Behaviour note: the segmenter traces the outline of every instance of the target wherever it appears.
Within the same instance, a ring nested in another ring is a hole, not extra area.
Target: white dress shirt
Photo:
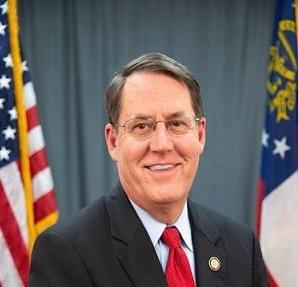
[[[152,217],[149,213],[141,208],[135,203],[130,199],[132,205],[143,224],[151,240],[163,270],[165,273],[167,261],[169,253],[169,249],[167,245],[162,242],[161,237],[162,234],[167,225],[158,221]],[[193,276],[193,277],[196,282],[195,269],[195,263],[193,246],[191,233],[191,229],[188,214],[188,208],[186,202],[181,214],[175,223],[169,226],[175,226],[181,234],[182,240],[181,244],[183,249],[187,256]]]

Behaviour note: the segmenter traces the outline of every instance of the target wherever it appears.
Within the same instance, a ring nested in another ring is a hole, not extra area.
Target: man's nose
[[[168,133],[165,122],[159,121],[161,122],[156,122],[155,129],[151,138],[150,147],[152,151],[159,152],[164,152],[169,151],[173,149],[173,142],[171,138]]]

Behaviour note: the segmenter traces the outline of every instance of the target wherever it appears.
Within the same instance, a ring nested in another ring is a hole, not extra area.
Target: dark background
[[[165,53],[188,66],[198,79],[201,85],[206,116],[208,121],[207,144],[191,196],[204,204],[245,223],[254,226],[257,185],[259,170],[262,131],[265,106],[268,52],[271,39],[275,1],[271,0],[100,0],[74,0],[70,1],[52,0],[20,0],[19,12],[21,37],[24,54],[28,61],[36,92],[39,109],[57,194],[61,216],[65,217],[106,192],[117,182],[115,168],[107,153],[103,133],[106,117],[103,105],[105,85],[114,73],[130,60],[144,53],[154,51]]]

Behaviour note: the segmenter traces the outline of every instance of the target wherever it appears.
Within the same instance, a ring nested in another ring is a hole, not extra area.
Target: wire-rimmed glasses
[[[197,117],[193,115],[186,114],[182,115],[168,119],[164,121],[154,121],[152,118],[146,117],[137,116],[127,120],[123,125],[119,123],[114,126],[118,127],[123,128],[125,132],[137,138],[143,139],[152,136],[155,130],[158,123],[164,123],[166,128],[167,132],[172,135],[183,135],[187,133],[192,129],[197,126],[201,118],[202,117]]]

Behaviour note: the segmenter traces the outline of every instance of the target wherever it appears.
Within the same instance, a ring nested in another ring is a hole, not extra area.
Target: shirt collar
[[[158,221],[154,218],[146,211],[141,208],[135,203],[130,199],[130,201],[132,205],[143,224],[154,246],[157,244],[163,232],[167,225]]]
[[[154,218],[146,211],[139,207],[136,203],[129,199],[132,205],[143,224],[152,242],[153,246],[156,246],[163,232],[167,225],[158,221]],[[179,231],[182,237],[183,241],[188,249],[193,252],[193,249],[191,233],[191,228],[188,215],[188,207],[186,202],[183,209],[181,214],[175,223],[171,225],[176,227]]]
[[[193,252],[193,246],[192,241],[191,228],[188,215],[188,209],[187,202],[186,202],[183,209],[181,214],[173,225],[177,228],[180,233],[183,240],[187,248]]]

